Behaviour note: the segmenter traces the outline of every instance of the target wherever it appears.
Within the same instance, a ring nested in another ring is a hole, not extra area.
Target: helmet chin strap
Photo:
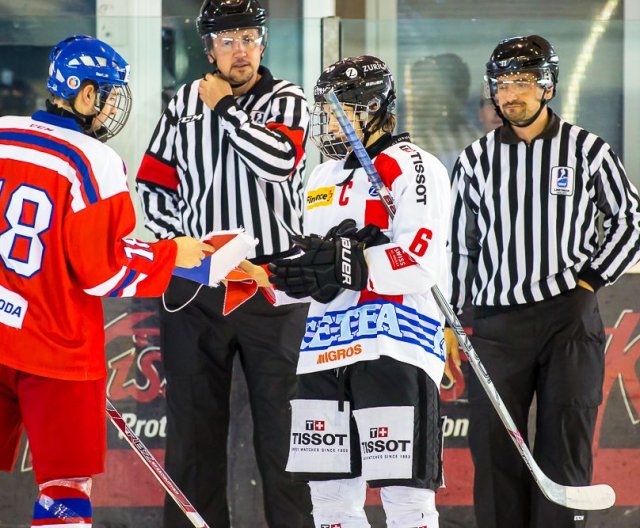
[[[386,118],[379,123],[377,123],[374,130],[371,126],[379,119],[386,115],[388,106],[393,100],[394,94],[390,91],[380,105],[378,109],[368,121],[368,122],[363,128],[362,144],[366,147],[371,134],[380,129],[384,125],[388,118]]]
[[[531,125],[539,116],[547,104],[548,101],[544,98],[549,88],[545,88],[541,99],[539,108],[533,116],[527,120],[518,122],[510,121],[500,113],[501,117],[508,122],[513,126],[520,128],[525,128]]]

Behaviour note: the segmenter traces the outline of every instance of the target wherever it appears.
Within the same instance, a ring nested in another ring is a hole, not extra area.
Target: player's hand
[[[455,383],[455,377],[451,367],[452,365],[457,372],[461,374],[461,363],[459,349],[459,344],[457,338],[453,329],[445,326],[444,331],[445,347],[446,351],[445,360],[445,369],[444,373],[451,382],[451,383]]]
[[[259,287],[265,287],[269,288],[273,287],[269,281],[268,274],[264,268],[253,264],[249,261],[245,259],[238,266],[241,270],[248,274],[250,277],[256,281]]]
[[[219,101],[224,97],[228,95],[232,95],[232,89],[229,83],[217,74],[208,73],[199,83],[198,89],[199,97],[209,109],[214,110]]]
[[[203,259],[213,253],[216,250],[210,245],[188,236],[174,238],[178,248],[176,258],[175,266],[185,268],[189,268],[198,267]]]

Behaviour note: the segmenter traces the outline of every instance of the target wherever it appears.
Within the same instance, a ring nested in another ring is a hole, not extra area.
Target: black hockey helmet
[[[532,73],[536,76],[538,84],[545,89],[553,88],[554,96],[559,76],[559,57],[549,42],[541,36],[535,35],[515,37],[503,40],[496,47],[486,65],[486,79],[489,91],[488,95],[494,98],[496,91],[496,80],[499,76],[520,73]]]
[[[361,131],[363,144],[366,144],[369,135],[384,126],[395,112],[395,103],[396,99],[394,79],[389,69],[381,59],[371,56],[365,55],[343,59],[331,65],[322,72],[314,87],[314,99],[315,103],[312,113],[312,124],[311,139],[325,155],[333,159],[343,159],[349,151],[347,142],[328,130],[329,116],[324,95],[332,89],[342,105],[353,105],[353,115],[352,124],[356,132]]]
[[[266,38],[267,30],[266,26],[267,13],[257,0],[205,0],[202,5],[196,21],[197,30],[205,42],[205,52],[210,51],[210,39],[218,33],[243,28],[258,28],[263,39],[263,46],[266,46]]]
[[[395,106],[395,84],[392,74],[384,62],[376,57],[363,55],[356,57],[345,58],[333,64],[324,70],[317,81],[314,88],[314,99],[316,103],[324,103],[324,94],[332,88],[341,103],[363,105],[371,109],[375,109],[386,102],[386,110],[392,112]]]

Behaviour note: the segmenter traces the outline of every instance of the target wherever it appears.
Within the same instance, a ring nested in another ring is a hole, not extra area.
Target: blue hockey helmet
[[[105,140],[115,135],[123,128],[131,110],[131,94],[128,86],[130,65],[112,47],[102,41],[88,35],[74,35],[63,40],[54,46],[49,55],[50,64],[47,88],[55,96],[73,102],[84,82],[89,81],[95,84],[97,89],[96,106],[96,114],[106,112],[100,127],[94,134],[98,139]]]

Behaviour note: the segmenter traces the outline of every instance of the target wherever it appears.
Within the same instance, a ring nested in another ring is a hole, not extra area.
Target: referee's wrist
[[[236,106],[236,101],[234,95],[227,95],[222,97],[214,107],[213,111],[220,116],[226,115],[231,107]]]
[[[578,275],[578,279],[583,281],[590,285],[595,292],[596,292],[605,285],[605,281],[598,272],[590,268],[585,270]]]

